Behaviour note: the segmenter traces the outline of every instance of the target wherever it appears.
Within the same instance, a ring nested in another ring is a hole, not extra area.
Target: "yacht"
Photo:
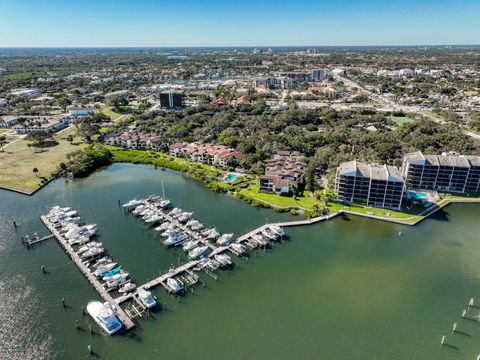
[[[268,239],[272,241],[276,241],[277,239],[277,235],[267,229],[263,229],[261,232],[262,235]]]
[[[270,225],[269,228],[272,232],[281,237],[283,237],[287,234],[285,232],[280,226],[276,225]]]
[[[150,291],[145,290],[144,288],[140,287],[139,289],[138,287],[137,294],[139,299],[147,308],[151,308],[155,306],[156,304],[156,302],[152,295]]]
[[[163,223],[154,229],[157,231],[161,231],[163,232],[167,230],[171,225],[170,223],[166,221],[166,222]]]
[[[135,284],[131,282],[127,282],[120,288],[118,292],[121,293],[128,293],[134,291],[136,289],[136,285]]]
[[[77,253],[80,254],[84,253],[89,250],[93,248],[98,248],[102,247],[102,243],[93,241],[84,245],[77,250]]]
[[[259,245],[263,247],[267,246],[268,245],[268,241],[263,238],[260,234],[256,234],[252,236],[253,240]]]
[[[190,251],[188,255],[189,259],[195,259],[203,256],[208,250],[209,249],[208,246],[199,246],[201,247],[197,247]]]
[[[197,224],[191,227],[192,230],[195,231],[201,231],[204,227],[204,225],[200,223]]]
[[[123,208],[127,210],[131,210],[135,208],[136,207],[141,204],[141,201],[139,200],[133,199],[128,202],[122,205]]]
[[[178,281],[173,278],[168,278],[167,281],[167,285],[170,290],[174,293],[176,294],[181,292],[183,291],[183,287],[182,286]]]
[[[86,309],[89,314],[100,327],[110,335],[114,334],[116,332],[121,329],[122,325],[120,321],[116,317],[113,311],[108,303],[103,304],[98,301],[91,301],[87,304]]]
[[[169,214],[172,217],[174,217],[182,212],[183,211],[179,208],[175,208],[171,210]]]
[[[115,275],[120,274],[122,270],[120,266],[108,271],[104,272],[103,275],[102,280],[104,281],[108,281],[109,279],[114,277]]]
[[[163,242],[164,245],[169,246],[173,246],[178,245],[185,241],[189,238],[187,234],[184,233],[177,229],[174,229],[170,234],[167,239]]]
[[[153,225],[163,220],[163,218],[159,215],[155,214],[145,220],[146,223],[152,225]]]
[[[83,235],[79,235],[69,240],[68,243],[71,245],[83,245],[91,241],[91,238]]]
[[[163,200],[157,205],[162,209],[168,209],[171,205],[171,204],[170,200]]]
[[[100,277],[98,276],[102,276],[107,272],[113,270],[117,265],[117,263],[113,262],[106,264],[98,267],[94,273],[95,276]]]
[[[129,274],[127,273],[122,273],[114,275],[106,280],[106,285],[109,287],[113,287],[118,286],[126,282],[128,278]]]
[[[237,243],[232,243],[230,246],[233,251],[241,255],[245,255],[247,252],[246,248],[241,244]]]
[[[191,219],[193,213],[192,212],[188,213],[189,212],[185,212],[183,213],[178,217],[178,221],[181,223],[185,223],[186,222],[190,219]]]
[[[215,256],[214,254],[214,259],[223,267],[228,267],[232,265],[232,262],[229,256],[225,254],[216,254]]]
[[[83,253],[81,257],[84,258],[92,257],[96,256],[101,255],[104,253],[104,248],[102,247],[96,247],[90,249],[84,253]]]
[[[144,211],[147,208],[143,205],[140,205],[136,207],[132,212],[132,214],[136,216],[140,215],[140,213]]]
[[[197,240],[191,240],[183,244],[183,250],[188,252],[199,246],[199,243],[201,243]]]
[[[212,228],[206,236],[207,239],[215,239],[219,237],[220,235],[220,233],[215,229],[217,228]]]
[[[101,266],[105,265],[112,262],[112,258],[111,260],[108,256],[106,256],[97,260],[93,265],[93,266],[97,268]]]
[[[217,244],[222,246],[227,245],[229,244],[232,239],[233,235],[233,233],[228,233],[230,234],[224,234],[217,239],[216,242]]]

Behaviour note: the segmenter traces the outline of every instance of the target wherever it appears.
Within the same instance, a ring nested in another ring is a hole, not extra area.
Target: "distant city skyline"
[[[426,45],[469,45],[480,44],[480,27],[478,23],[480,1],[464,0],[453,2],[444,0],[402,1],[393,0],[387,3],[377,0],[342,0],[334,2],[323,2],[308,0],[289,1],[283,0],[245,0],[241,2],[211,0],[155,1],[151,0],[59,1],[18,0],[14,1],[0,0],[0,47],[153,47],[292,46],[351,46]]]

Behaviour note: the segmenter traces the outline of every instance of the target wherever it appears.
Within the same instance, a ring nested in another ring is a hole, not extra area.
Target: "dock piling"
[[[66,307],[65,299],[63,297],[62,299],[62,303],[63,307]]]
[[[475,306],[474,299],[475,298],[471,298],[469,302],[468,307],[470,308]]]
[[[442,336],[441,341],[441,345],[444,346],[445,344],[446,336]]]
[[[41,267],[42,272],[45,274],[46,272],[45,266],[43,264]]]
[[[455,333],[457,330],[457,322],[454,322],[452,330],[452,333]]]

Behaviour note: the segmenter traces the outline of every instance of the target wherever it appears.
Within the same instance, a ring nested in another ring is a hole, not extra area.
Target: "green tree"
[[[32,170],[32,172],[36,175],[34,176],[38,177],[38,170],[39,172],[38,168],[34,167]]]

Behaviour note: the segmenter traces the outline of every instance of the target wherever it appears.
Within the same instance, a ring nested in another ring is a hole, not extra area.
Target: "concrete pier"
[[[60,245],[70,257],[75,264],[95,289],[105,302],[108,302],[118,318],[123,324],[127,331],[136,326],[128,315],[110,295],[81,259],[66,240],[55,228],[45,216],[41,216],[41,220],[56,239]]]

